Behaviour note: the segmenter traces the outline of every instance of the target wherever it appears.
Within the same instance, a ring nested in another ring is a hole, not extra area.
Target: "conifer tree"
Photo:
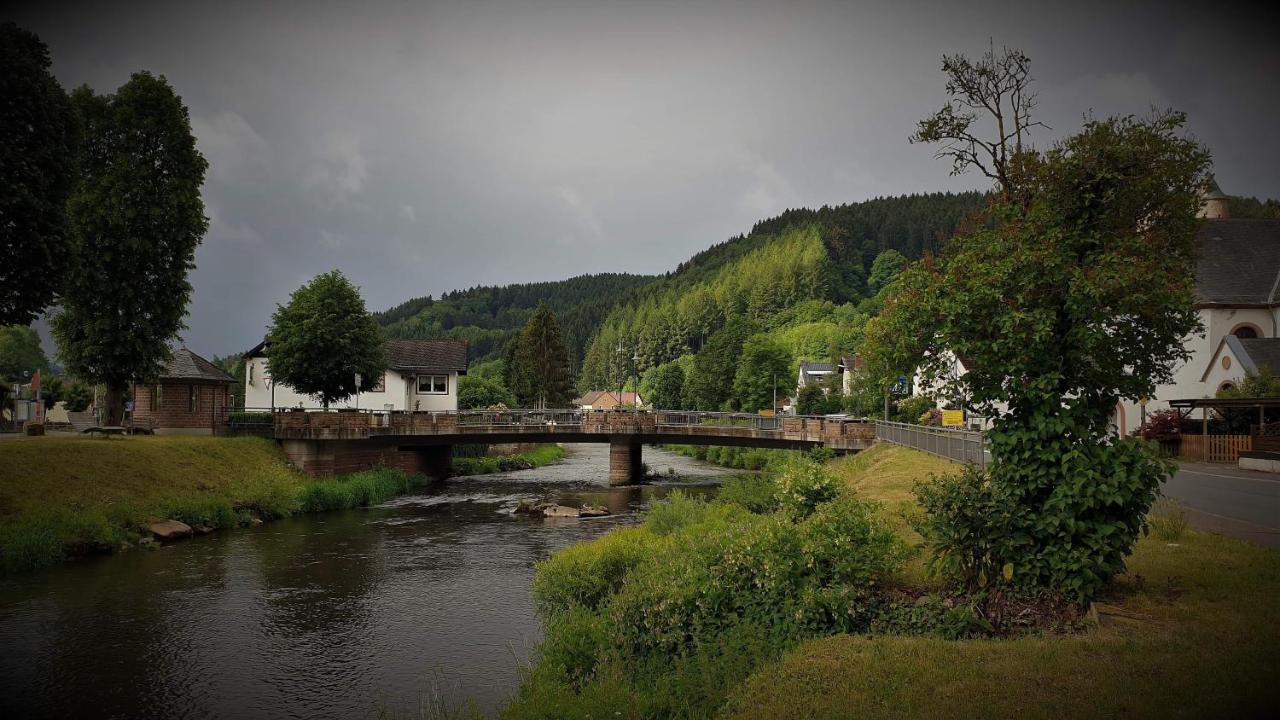
[[[572,397],[572,380],[568,353],[559,324],[554,314],[546,304],[541,303],[510,348],[506,368],[506,382],[521,407],[565,407]]]

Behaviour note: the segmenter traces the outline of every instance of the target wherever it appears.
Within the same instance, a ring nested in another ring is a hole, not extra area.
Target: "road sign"
[[[964,410],[942,410],[942,425],[945,427],[963,427],[964,423]]]

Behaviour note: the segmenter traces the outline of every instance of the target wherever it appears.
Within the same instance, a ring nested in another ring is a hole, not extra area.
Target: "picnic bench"
[[[123,426],[92,426],[79,431],[83,434],[103,434],[104,436],[119,435],[123,435],[130,430]]]

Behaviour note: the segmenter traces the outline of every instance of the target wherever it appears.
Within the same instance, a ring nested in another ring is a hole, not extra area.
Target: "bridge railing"
[[[941,457],[964,463],[973,463],[985,469],[989,454],[986,449],[985,438],[983,432],[876,420],[875,425],[877,439],[917,449]]]
[[[557,425],[579,426],[583,424],[584,411],[576,409],[551,409],[539,410],[509,409],[507,410],[466,410],[451,414],[456,414],[459,427],[512,427]]]
[[[670,427],[740,427],[761,430],[781,430],[781,416],[763,416],[755,414],[720,412],[682,411],[654,411],[657,426]]]

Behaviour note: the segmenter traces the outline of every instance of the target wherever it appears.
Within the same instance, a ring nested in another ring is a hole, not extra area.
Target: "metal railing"
[[[657,425],[667,427],[738,427],[762,430],[781,430],[783,416],[764,416],[755,414],[720,412],[682,411],[655,411]],[[821,417],[797,416],[801,419],[822,419]]]
[[[875,424],[877,439],[927,452],[931,454],[958,462],[975,464],[985,469],[989,461],[989,453],[986,449],[984,433],[967,430],[926,426],[877,420]]]
[[[456,415],[459,427],[507,427],[530,426],[579,426],[583,424],[585,412],[577,409],[552,409],[536,410],[511,409],[507,410],[465,410],[454,413],[444,412],[435,414],[443,416]]]

